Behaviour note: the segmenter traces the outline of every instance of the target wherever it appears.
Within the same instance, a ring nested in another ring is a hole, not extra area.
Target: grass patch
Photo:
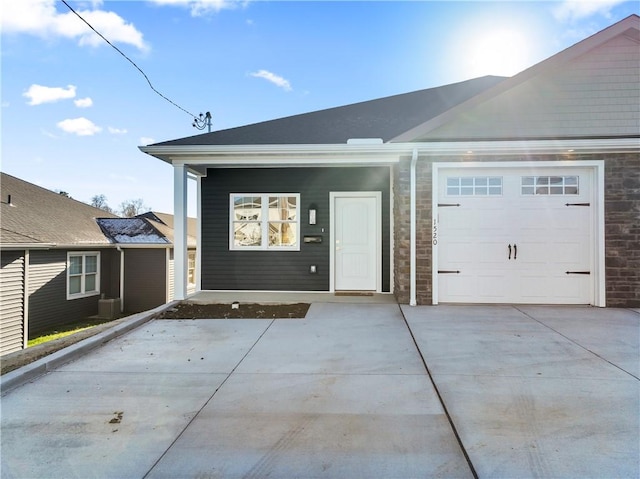
[[[27,347],[31,347],[57,339],[62,338],[98,325],[112,321],[113,320],[101,319],[88,319],[81,322],[75,323],[60,327],[55,330],[46,332],[38,336],[28,340]]]

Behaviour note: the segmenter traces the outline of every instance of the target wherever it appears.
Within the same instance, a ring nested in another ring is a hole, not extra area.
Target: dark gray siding
[[[124,288],[124,308],[127,313],[133,313],[148,310],[165,303],[167,287],[166,280],[166,249],[125,249]]]
[[[329,192],[354,191],[382,191],[382,291],[390,292],[390,167],[338,167],[338,168],[208,169],[208,175],[202,181],[202,289],[217,290],[264,290],[325,291],[329,290],[330,225]],[[301,235],[320,235],[324,238],[321,244],[301,244],[301,251],[229,251],[229,197],[230,193],[300,193]],[[317,225],[308,225],[308,209],[311,204],[317,205]],[[309,265],[318,265],[318,274],[309,274]]]
[[[67,250],[62,250],[30,251],[29,280],[29,339],[39,334],[53,330],[60,326],[75,323],[98,313],[98,295],[70,300],[66,300],[66,272]],[[109,272],[104,269],[105,263],[102,258],[105,252],[101,252],[101,286],[103,282],[109,283]]]
[[[24,344],[24,268],[25,258],[24,251],[3,251],[0,256],[1,267],[0,272],[0,354],[5,354],[22,349]]]

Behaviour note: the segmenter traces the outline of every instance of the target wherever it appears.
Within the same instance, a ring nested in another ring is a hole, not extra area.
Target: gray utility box
[[[98,317],[105,319],[113,319],[117,318],[120,314],[120,298],[116,298],[114,299],[100,299],[98,306]]]

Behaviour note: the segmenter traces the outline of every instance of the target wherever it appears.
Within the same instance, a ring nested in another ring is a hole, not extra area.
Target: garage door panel
[[[590,275],[566,275],[567,271],[590,271],[591,257],[593,246],[591,171],[583,168],[549,168],[533,169],[503,168],[494,166],[486,168],[440,170],[438,180],[439,204],[460,206],[439,206],[438,211],[438,269],[448,271],[461,271],[455,275],[439,275],[438,300],[444,302],[498,302],[521,303],[590,304],[594,293]],[[491,196],[474,196],[467,185],[482,183],[486,177],[501,178],[501,195]],[[467,196],[455,197],[456,189],[448,187],[457,182],[465,185]],[[537,182],[535,187],[525,187],[525,182]],[[538,188],[537,183],[552,183]]]

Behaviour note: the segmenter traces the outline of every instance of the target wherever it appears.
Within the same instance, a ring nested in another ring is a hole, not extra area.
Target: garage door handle
[[[512,248],[510,244],[508,246],[508,258],[510,261],[511,257]]]
[[[513,259],[516,260],[517,258],[517,246],[518,245],[514,244],[514,255]]]

